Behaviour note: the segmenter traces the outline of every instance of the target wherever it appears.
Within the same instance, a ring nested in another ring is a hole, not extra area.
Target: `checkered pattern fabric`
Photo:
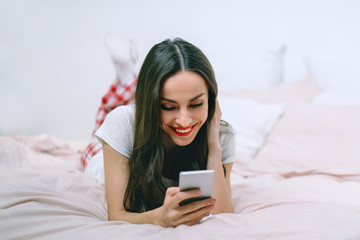
[[[97,139],[94,135],[97,129],[101,126],[104,121],[107,114],[117,107],[121,105],[126,105],[132,102],[133,98],[134,88],[137,78],[135,77],[134,81],[127,85],[122,85],[120,81],[117,81],[111,85],[107,93],[102,97],[101,104],[96,115],[95,127],[92,134],[92,140],[90,144],[86,148],[83,153],[81,157],[81,162],[84,168],[88,162],[91,158],[93,156],[102,150],[102,145]]]

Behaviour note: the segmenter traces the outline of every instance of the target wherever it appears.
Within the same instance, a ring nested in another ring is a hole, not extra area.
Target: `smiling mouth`
[[[196,125],[196,124],[192,126],[187,128],[179,128],[171,127],[175,133],[176,134],[179,136],[186,136],[190,134]]]

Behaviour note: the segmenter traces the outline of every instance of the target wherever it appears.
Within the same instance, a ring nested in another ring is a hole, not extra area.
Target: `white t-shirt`
[[[115,150],[123,155],[129,159],[132,150],[134,138],[134,125],[135,109],[135,105],[131,105],[119,106],[108,114],[100,128],[96,131],[95,135],[103,145],[103,140],[104,141]],[[224,164],[229,163],[234,161],[235,153],[235,136],[231,126],[226,127],[222,125],[220,127],[219,138],[220,144],[222,148],[222,163]]]
[[[95,135],[102,145],[104,141],[116,151],[128,158],[130,157],[132,151],[134,138],[135,105],[130,105],[120,106],[110,112],[105,118],[104,122],[96,132]],[[226,126],[221,124],[219,132],[219,141],[222,148],[222,163],[225,164],[235,161],[235,133],[230,125]],[[85,172],[94,177],[100,184],[104,185],[103,156],[102,150],[90,159],[86,168]]]

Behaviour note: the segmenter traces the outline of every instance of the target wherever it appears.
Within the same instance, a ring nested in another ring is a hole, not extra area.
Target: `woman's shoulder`
[[[109,113],[106,117],[103,124],[99,128],[98,132],[102,131],[107,133],[114,132],[120,132],[117,130],[121,130],[121,132],[131,132],[133,131],[134,117],[134,112],[135,108],[134,105],[123,105],[116,108]]]
[[[122,105],[117,107],[109,113],[111,114],[112,113],[118,113],[116,114],[125,113],[131,115],[132,113],[132,116],[135,112],[135,105],[133,104],[130,104],[126,105]]]
[[[235,131],[231,125],[231,124],[225,121],[221,120],[219,131],[219,141],[222,148],[222,163],[225,164],[232,162],[235,160],[235,153],[236,149],[235,144]]]
[[[235,135],[235,131],[231,124],[223,120],[221,120],[220,125],[219,131],[220,135]]]
[[[130,105],[123,105],[125,106],[120,106],[111,111],[106,117],[104,122],[96,132],[95,135],[101,143],[105,142],[111,146],[112,148],[126,157],[129,157],[131,152],[133,141],[133,135],[134,113],[134,106]]]
[[[226,148],[228,144],[232,144],[235,140],[235,133],[236,133],[234,129],[231,125],[231,124],[223,120],[221,120],[219,131],[219,137],[220,145],[224,148],[225,146]]]
[[[131,105],[123,105],[119,106],[110,112],[106,118],[109,118],[104,120],[106,121],[106,120],[110,121],[113,120],[118,121],[122,119],[127,120],[131,120],[131,122],[134,118],[135,110],[135,105],[133,104],[129,104]]]

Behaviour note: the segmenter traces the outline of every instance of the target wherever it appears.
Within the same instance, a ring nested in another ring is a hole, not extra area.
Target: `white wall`
[[[0,5],[0,135],[33,135],[45,132],[69,140],[89,140],[94,123],[94,117],[100,102],[100,98],[107,90],[114,77],[115,73],[103,41],[103,36],[106,31],[113,30],[121,31],[136,41],[142,60],[152,45],[165,39],[179,36],[199,46],[211,60],[216,59],[215,71],[233,71],[236,75],[236,69],[227,69],[225,52],[242,46],[286,43],[293,42],[307,51],[326,51],[359,48],[360,36],[359,32],[360,14],[360,6],[359,1],[340,0],[336,1],[324,0],[238,0],[227,1],[191,0],[173,1],[167,0],[139,1],[109,0],[105,1],[89,0],[1,0]]]

